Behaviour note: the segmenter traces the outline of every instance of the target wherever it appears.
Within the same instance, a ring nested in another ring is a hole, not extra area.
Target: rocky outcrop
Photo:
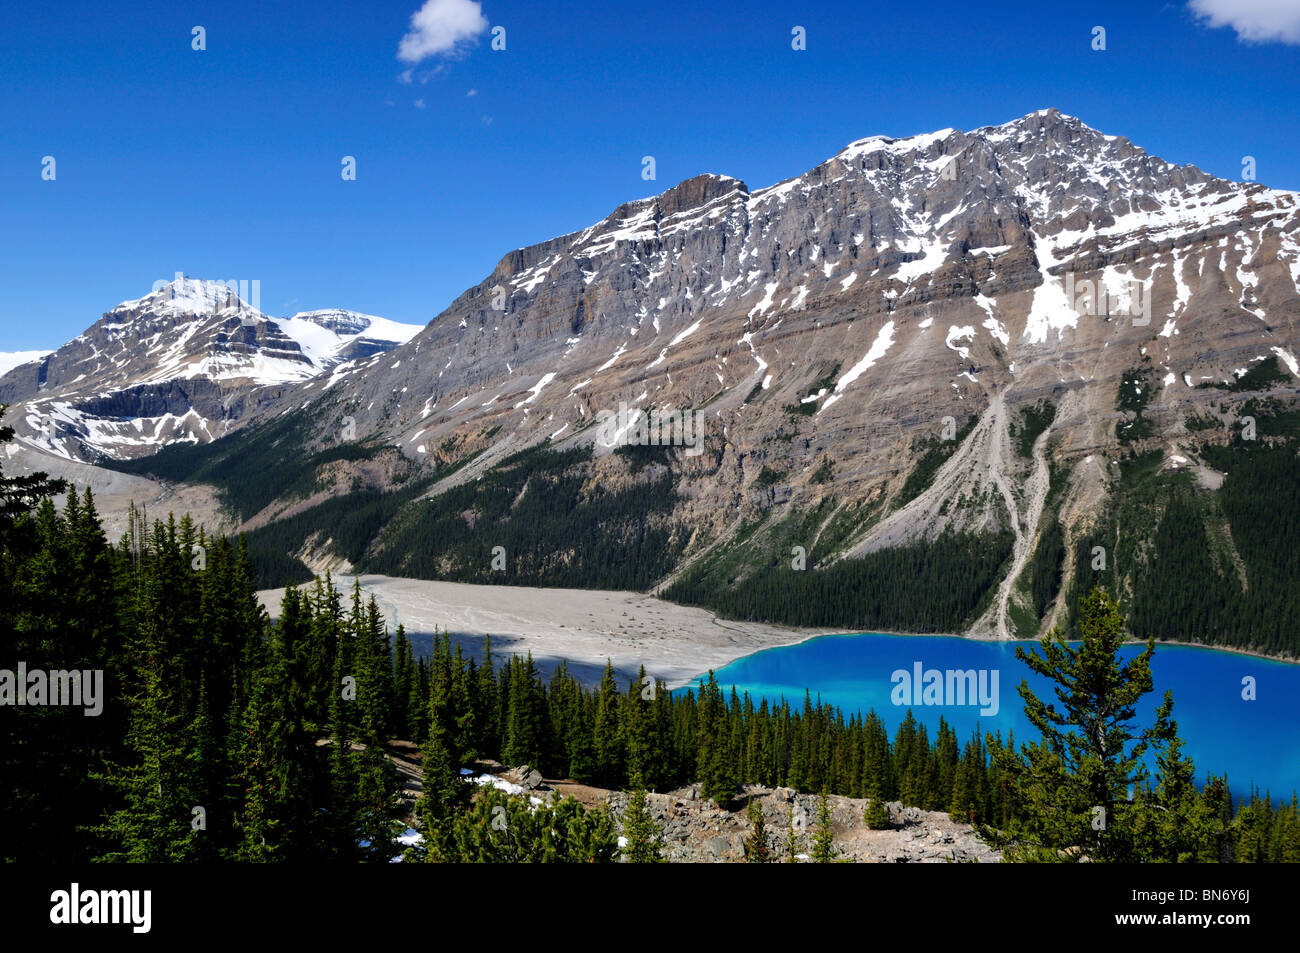
[[[647,794],[647,805],[662,834],[664,858],[672,862],[738,862],[744,860],[744,840],[752,830],[743,805],[755,800],[763,811],[768,845],[773,861],[785,861],[788,856],[786,840],[790,823],[795,824],[796,856],[800,862],[809,862],[819,798],[790,790],[748,786],[738,800],[738,810],[725,810],[699,797],[697,788],[685,788],[665,794]],[[887,804],[894,826],[883,830],[868,830],[863,820],[867,800],[828,795],[834,845],[838,860],[850,862],[903,863],[1001,862],[1001,854],[978,838],[969,825],[954,822],[945,814],[920,810],[893,802]],[[621,817],[629,797],[623,792],[612,792],[606,798],[617,819]]]

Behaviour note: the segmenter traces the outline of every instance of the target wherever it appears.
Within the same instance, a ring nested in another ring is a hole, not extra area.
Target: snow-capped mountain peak
[[[156,314],[195,315],[213,315],[225,312],[247,312],[252,316],[262,316],[259,307],[260,281],[215,281],[192,278],[178,274],[171,282],[158,282],[149,294],[141,298],[122,302],[108,313],[147,311]]]
[[[148,295],[120,303],[78,337],[56,351],[14,355],[9,367],[0,364],[0,401],[24,405],[14,409],[15,419],[28,425],[19,437],[42,451],[70,458],[131,457],[173,442],[205,442],[223,434],[245,414],[278,396],[286,386],[307,381],[329,368],[390,351],[422,329],[371,315],[337,309],[308,312],[273,320],[259,309],[260,282],[209,281],[178,275],[174,281],[157,283]]]

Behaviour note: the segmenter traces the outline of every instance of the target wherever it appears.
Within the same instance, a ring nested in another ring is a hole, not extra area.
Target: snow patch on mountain
[[[0,377],[15,368],[38,360],[54,352],[47,350],[29,350],[31,351],[0,352]]]
[[[885,355],[893,343],[895,323],[891,319],[881,327],[871,347],[866,355],[836,382],[835,391],[824,403],[818,413],[824,411],[839,399],[846,388]]]
[[[401,323],[380,317],[343,310],[333,309],[297,313],[289,318],[275,319],[275,323],[288,337],[296,342],[312,364],[321,369],[328,368],[339,362],[349,346],[363,340],[394,346],[405,343],[423,330],[423,326]]]

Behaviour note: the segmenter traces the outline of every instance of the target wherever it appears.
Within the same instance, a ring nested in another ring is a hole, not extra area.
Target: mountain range
[[[468,581],[647,589],[735,616],[818,626],[1030,636],[1072,621],[1079,591],[1096,582],[1121,595],[1135,633],[1299,653],[1300,564],[1277,544],[1300,525],[1297,392],[1300,306],[1300,194],[1216,178],[1048,108],[999,126],[860,140],[800,176],[756,190],[728,175],[697,175],[654,197],[628,202],[591,227],[511,252],[423,329],[339,310],[272,319],[249,307],[225,284],[181,278],[111,310],[77,339],[0,376],[0,394],[32,467],[50,458],[160,487],[214,487],[230,528],[246,532],[266,584],[298,580],[326,567]],[[700,448],[646,444],[641,421],[678,421],[696,419]]]

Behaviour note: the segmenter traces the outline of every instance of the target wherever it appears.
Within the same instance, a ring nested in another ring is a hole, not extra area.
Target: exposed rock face
[[[950,130],[903,140],[863,139],[801,177],[753,193],[738,179],[698,176],[656,197],[626,204],[587,230],[509,253],[485,281],[465,293],[392,361],[352,373],[337,392],[363,431],[378,429],[411,445],[474,422],[493,421],[520,443],[579,428],[600,408],[708,406],[718,436],[725,427],[730,479],[743,484],[754,466],[777,451],[761,438],[789,425],[780,409],[809,395],[805,387],[832,366],[839,370],[785,461],[801,469],[824,452],[851,463],[847,479],[869,481],[898,472],[898,446],[912,433],[935,431],[942,416],[981,413],[994,393],[1014,393],[1019,401],[1065,389],[1103,390],[1109,416],[1119,375],[1144,346],[1175,378],[1172,400],[1188,398],[1183,380],[1219,379],[1280,347],[1293,354],[1292,324],[1300,313],[1300,207],[1294,194],[1214,179],[1191,166],[1177,167],[1051,110],[971,133]],[[1127,278],[1149,283],[1150,323],[1137,326],[1123,314],[1079,315],[1064,293],[1067,275],[1073,288],[1100,287],[1126,302]],[[1090,401],[1066,426],[1091,423],[1100,402]],[[1074,443],[1101,441],[1090,424]]]
[[[770,506],[809,506],[831,493],[844,505],[891,498],[916,464],[922,444],[961,424],[979,421],[929,492],[845,547],[855,554],[956,528],[1013,530],[1020,566],[1034,537],[1049,465],[1116,452],[1117,392],[1125,371],[1145,362],[1154,381],[1146,416],[1156,429],[1143,445],[1178,447],[1188,415],[1215,415],[1227,427],[1221,394],[1194,385],[1233,380],[1272,356],[1293,377],[1282,393],[1294,395],[1300,298],[1300,196],[1173,165],[1051,109],[994,128],[861,140],[802,176],[756,191],[728,176],[699,175],[658,196],[627,203],[592,227],[513,252],[398,351],[297,386],[283,399],[315,404],[420,460],[451,442],[482,453],[452,479],[471,480],[510,453],[548,439],[558,447],[597,442],[600,412],[703,409],[706,453],[678,456],[680,522],[693,533],[687,558]],[[1057,415],[1032,460],[1013,451],[1010,431],[1021,410],[1048,398]],[[1105,467],[1077,468],[1068,518],[1105,499]],[[980,627],[1006,634],[1005,598]]]
[[[925,811],[893,802],[888,805],[894,828],[870,831],[862,820],[868,801],[828,795],[834,844],[839,861],[899,863],[1001,862],[1001,854],[978,838],[969,825],[953,822],[946,814]],[[662,834],[664,858],[672,862],[744,862],[744,842],[751,829],[745,810],[727,811],[710,802],[692,798],[690,788],[666,794],[647,794],[647,805]],[[768,845],[773,862],[787,860],[786,838],[791,816],[795,819],[797,860],[809,862],[819,797],[749,785],[743,797],[755,799],[763,811]],[[615,791],[606,799],[620,821],[629,796]]]

